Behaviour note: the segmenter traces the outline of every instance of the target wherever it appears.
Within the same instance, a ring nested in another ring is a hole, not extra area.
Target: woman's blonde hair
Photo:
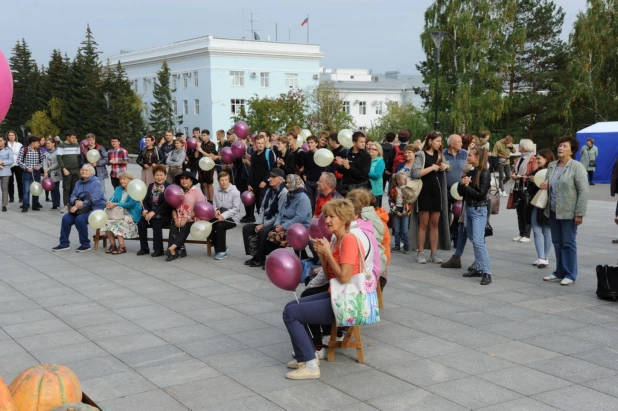
[[[121,173],[118,177],[119,180],[124,178],[125,179],[129,179],[127,180],[132,181],[135,177],[130,172],[124,171],[126,172]]]
[[[346,199],[337,199],[328,201],[322,208],[322,213],[325,217],[329,216],[331,217],[336,216],[344,222],[346,229],[349,229],[350,225],[356,218],[356,216],[352,202]]]
[[[373,145],[376,149],[378,152],[378,157],[381,158],[383,157],[383,150],[381,144],[378,143],[374,141],[371,141],[369,144]]]

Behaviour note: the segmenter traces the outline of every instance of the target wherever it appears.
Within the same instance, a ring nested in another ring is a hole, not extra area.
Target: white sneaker
[[[316,351],[316,358],[317,358],[319,362],[319,360],[323,360],[326,356],[326,350],[324,347],[321,349],[322,350]]]
[[[504,197],[508,197],[508,194],[504,191],[502,191],[501,196]]]
[[[538,259],[536,260],[531,264],[534,266],[538,266],[538,265],[541,260],[542,259]]]
[[[575,281],[567,278],[564,278],[560,283],[561,286],[569,286],[573,284],[574,282]]]
[[[63,214],[68,212],[68,208],[69,207],[65,206],[61,208],[60,208],[59,212]]]
[[[522,237],[520,236],[513,238],[512,240],[516,242],[520,241]]]
[[[550,282],[555,282],[562,281],[563,279],[559,277],[555,276],[553,273],[549,276],[547,276],[543,278],[543,281]]]
[[[430,256],[430,261],[437,264],[442,264],[443,260],[438,256],[437,252],[435,253],[431,253]]]
[[[424,254],[425,253],[418,252],[417,257],[416,259],[417,263],[422,264],[426,264],[426,258]]]
[[[549,264],[549,263],[548,259],[539,259],[537,266],[539,269],[546,268]]]
[[[519,242],[524,243],[528,243],[532,240],[528,237],[521,237],[519,240]]]

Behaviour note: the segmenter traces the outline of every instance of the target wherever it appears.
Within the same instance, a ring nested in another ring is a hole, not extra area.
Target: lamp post
[[[438,115],[438,94],[439,72],[440,52],[440,48],[443,41],[447,34],[448,33],[440,31],[438,32],[432,32],[431,37],[433,41],[436,48],[435,51],[435,80],[436,78],[435,87],[435,96],[434,103],[435,113],[434,130],[438,131],[439,126]]]
[[[27,126],[25,125],[20,125],[20,127],[22,131],[22,135],[24,143],[24,145],[27,145],[25,139],[26,141],[26,137],[25,132]]]
[[[103,94],[107,104],[107,132],[108,136],[106,137],[110,138],[109,131],[110,110],[110,98],[112,94],[111,92],[107,91],[103,93]]]

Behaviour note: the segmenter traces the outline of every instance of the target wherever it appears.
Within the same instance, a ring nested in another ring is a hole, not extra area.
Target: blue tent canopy
[[[576,135],[581,147],[584,147],[588,138],[594,139],[594,145],[598,147],[599,153],[596,163],[596,169],[594,175],[594,183],[610,183],[614,164],[618,155],[618,121],[614,122],[600,122],[579,131]],[[577,159],[580,160],[580,153],[577,153]]]

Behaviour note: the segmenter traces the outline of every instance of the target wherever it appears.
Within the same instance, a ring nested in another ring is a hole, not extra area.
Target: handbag
[[[377,282],[372,272],[368,272],[364,263],[364,259],[360,259],[360,273],[354,274],[348,283],[342,284],[335,278],[330,280],[331,303],[337,326],[342,327],[348,326],[373,324],[380,321],[377,293]],[[363,249],[358,238],[355,236],[360,256],[364,255]]]
[[[105,210],[108,220],[120,220],[124,218],[124,208],[117,206],[113,208],[106,208]]]
[[[512,190],[509,194],[507,201],[507,205],[506,208],[509,209],[516,209],[517,205],[517,199],[515,196],[513,191]]]
[[[618,301],[618,267],[606,266],[597,265],[596,269],[597,277],[597,289],[596,293],[598,298],[605,299],[610,299],[614,301]]]
[[[493,236],[493,229],[489,222],[489,221],[486,222],[485,231],[485,237],[488,237]]]
[[[546,208],[549,199],[548,190],[539,190],[530,202],[531,205],[538,208],[542,209]]]
[[[588,167],[596,167],[596,154],[594,159],[589,159],[588,163]],[[589,147],[588,150],[587,148],[589,156],[590,154],[591,149]]]
[[[74,215],[79,215],[84,214],[93,210],[93,208],[90,193],[88,192],[81,192],[83,193],[78,194],[75,201],[80,201],[84,202],[84,201],[88,200],[88,204],[87,205],[77,209],[74,213],[70,213]],[[73,202],[74,206],[75,202]]]

